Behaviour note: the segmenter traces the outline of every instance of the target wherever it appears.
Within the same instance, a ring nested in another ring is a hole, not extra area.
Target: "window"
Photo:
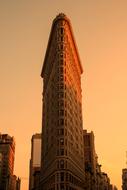
[[[61,171],[60,176],[61,181],[64,181],[64,172],[62,172]]]
[[[57,173],[57,181],[59,181],[59,173]]]
[[[63,125],[64,125],[64,119],[60,119],[60,123],[58,124]]]
[[[61,52],[60,57],[61,58],[63,58],[63,54]]]
[[[57,150],[57,156],[59,156],[59,150]]]
[[[60,149],[60,154],[61,156],[64,155],[64,149]]]
[[[59,181],[59,174],[57,172],[57,181]],[[59,168],[59,161],[57,161],[57,168]]]
[[[62,36],[63,35],[64,29],[65,28],[60,28],[60,32]]]
[[[62,75],[63,71],[63,67],[60,67],[60,72]]]
[[[60,190],[64,190],[64,184],[61,184],[60,186]]]
[[[63,36],[61,36],[61,43],[63,40]]]
[[[57,139],[57,144],[59,147],[59,139]]]
[[[64,129],[58,129],[57,132],[58,135],[64,135]]]
[[[61,129],[61,135],[64,135],[64,129]]]
[[[64,101],[59,101],[59,106],[62,107],[64,106]]]
[[[64,138],[60,138],[60,145],[64,145]]]
[[[69,179],[69,175],[70,174],[66,173],[66,181],[70,180]]]
[[[64,169],[64,160],[60,160],[60,168],[63,169]]]
[[[64,85],[62,84],[60,84],[59,88],[62,89],[64,89]]]
[[[63,92],[59,92],[59,98],[63,98],[64,97],[64,93]]]
[[[63,49],[63,45],[62,43],[60,48],[61,48],[62,51]]]
[[[59,79],[61,80],[59,81],[63,81],[64,78],[62,74],[61,74]]]
[[[64,116],[64,110],[60,110],[59,113],[60,116]]]
[[[60,65],[63,65],[63,59],[60,60]]]

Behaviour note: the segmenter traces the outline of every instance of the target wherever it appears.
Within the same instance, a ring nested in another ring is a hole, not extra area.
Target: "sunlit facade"
[[[83,71],[80,61],[71,26],[69,19],[63,14],[59,14],[54,20],[52,26],[48,44],[44,62],[41,75],[43,79],[43,104],[42,127],[42,163],[41,176],[40,189],[43,190],[83,190],[85,181],[84,158],[83,130],[82,117],[82,105],[81,82],[81,75]]]

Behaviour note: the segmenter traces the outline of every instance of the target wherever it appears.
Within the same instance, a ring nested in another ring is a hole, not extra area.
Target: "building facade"
[[[29,178],[29,190],[33,190],[36,189],[39,184],[40,173],[41,161],[41,134],[35,134],[32,136],[31,143],[31,156],[30,163]]]
[[[96,174],[97,160],[97,156],[95,151],[94,134],[91,130],[91,132],[87,132],[87,130],[83,130],[84,147],[84,161],[86,176],[86,189],[89,190],[95,190],[97,186]]]
[[[11,176],[10,182],[10,186],[9,190],[20,190],[21,180],[19,177],[18,179],[16,175],[12,175],[14,176]]]
[[[95,150],[94,135],[95,134],[91,131],[92,132],[87,132],[87,130],[83,130],[84,146],[84,157],[85,165],[85,169],[91,171],[91,173],[95,174],[96,172],[97,156]]]
[[[122,190],[127,190],[127,168],[124,168],[122,171]]]
[[[81,75],[83,71],[80,60],[76,45],[71,26],[70,21],[65,15],[61,13],[54,20],[52,26],[48,44],[43,66],[41,75],[43,79],[43,104],[42,127],[42,161],[40,188],[42,190],[83,190],[85,187],[85,180],[84,157],[83,127],[82,120],[82,105],[81,82]]]
[[[13,177],[14,163],[15,146],[14,138],[9,136],[8,134],[0,134],[0,190],[6,190],[10,188],[11,180],[12,175]]]
[[[0,134],[0,190],[20,190],[20,186],[21,182],[20,178],[18,178],[13,174],[14,166],[15,149],[15,143],[14,138],[10,136],[7,134]]]
[[[18,176],[16,179],[16,190],[20,190],[21,184],[21,180]]]
[[[84,146],[84,159],[85,171],[86,183],[85,189],[88,190],[114,190],[115,188],[110,182],[110,180],[107,174],[107,173],[101,171],[101,166],[98,162],[98,157],[95,150],[94,134],[91,130],[91,132],[87,132],[87,130],[83,130]]]

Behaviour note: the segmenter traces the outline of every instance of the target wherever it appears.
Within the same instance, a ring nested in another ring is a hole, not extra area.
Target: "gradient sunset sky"
[[[42,80],[40,76],[42,66],[50,32],[52,21],[58,13],[63,12],[70,18],[84,72],[82,76],[83,110],[83,122],[84,128],[95,133],[95,146],[99,159],[99,163],[102,164],[102,170],[108,173],[112,183],[116,185],[121,190],[121,170],[125,167],[127,146],[127,1],[125,0],[37,0],[0,0],[0,132],[9,134],[15,137],[16,145],[15,168],[15,174],[21,177],[22,181],[22,186],[21,190],[28,190],[29,165],[31,142],[31,135],[37,132],[41,132],[42,102]]]

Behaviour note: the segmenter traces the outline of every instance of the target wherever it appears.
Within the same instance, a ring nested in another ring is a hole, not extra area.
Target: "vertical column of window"
[[[69,130],[70,125],[69,116],[70,99],[70,93],[69,95],[70,88],[70,84],[69,75],[70,71],[69,66],[70,65],[69,62],[69,57],[68,42],[67,45],[65,52],[66,58],[65,56],[64,68],[64,72],[65,76],[64,76],[65,78],[64,79],[66,92],[65,103],[65,111],[66,117],[65,115],[66,119],[66,121],[67,135],[65,143],[66,141],[66,148],[67,146],[66,150],[68,156],[70,154],[69,151],[70,153],[69,148],[69,138],[68,138],[70,128]]]
[[[59,30],[60,48],[59,56],[58,73],[59,77],[57,78],[59,78],[58,83],[58,95],[59,93],[58,97],[59,99],[58,106],[59,104],[58,111],[58,128],[59,126],[58,133],[59,135],[58,140],[58,145],[59,147],[58,146],[59,151],[58,152],[59,156],[67,155],[66,154],[66,150],[64,148],[64,144],[65,136],[67,132],[65,128],[66,121],[65,116],[64,102],[66,94],[65,90],[64,77],[64,56],[65,52],[64,51],[64,29],[62,26]]]
[[[62,99],[64,102],[64,73],[63,58],[63,44],[64,28],[62,26],[63,23],[61,23],[61,25],[59,29],[60,46],[60,51],[61,49],[59,56],[59,66],[58,70],[59,78],[58,88],[59,92],[59,98],[60,102]],[[58,114],[59,118],[64,117],[64,110],[63,105],[61,109],[61,105],[59,105],[59,109],[58,112],[59,112]],[[64,124],[63,120],[62,120],[58,123],[63,124]]]
[[[57,155],[59,156],[63,156],[64,154],[64,147],[61,147],[60,140],[60,139],[64,139],[64,90],[63,75],[63,64],[62,66],[63,59],[61,57],[62,57],[60,52],[60,57],[58,68],[58,80],[59,78],[58,83],[58,126],[57,124],[58,128],[57,130],[58,132],[57,144],[58,146],[57,151]]]

